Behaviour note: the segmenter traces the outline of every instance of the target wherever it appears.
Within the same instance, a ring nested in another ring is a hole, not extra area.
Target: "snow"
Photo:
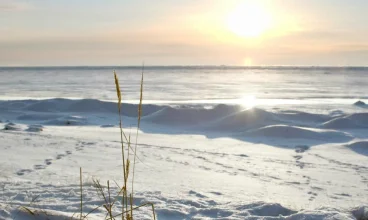
[[[135,205],[153,202],[158,219],[286,219],[290,220],[309,219],[363,219],[368,217],[368,109],[363,105],[357,105],[356,101],[367,102],[365,91],[367,83],[366,69],[356,71],[348,69],[330,69],[331,74],[322,74],[326,70],[314,69],[228,69],[224,70],[199,68],[147,69],[141,127],[139,131],[134,200]],[[103,203],[93,184],[97,178],[104,187],[110,181],[111,195],[117,195],[118,187],[122,183],[121,148],[118,123],[117,106],[112,76],[104,74],[109,69],[87,68],[40,68],[5,70],[0,68],[1,83],[0,120],[0,219],[61,219],[78,218],[80,210],[79,168],[82,167],[83,191],[83,214],[87,213]],[[124,69],[122,73],[123,100],[129,100],[122,107],[124,131],[135,141],[137,114],[136,101],[140,78]],[[135,212],[135,219],[152,219],[151,207],[144,207]],[[105,217],[104,208],[99,208],[89,215],[87,219],[100,219]],[[244,103],[242,96],[256,96],[257,104]],[[119,200],[113,210],[116,215],[121,209],[121,204]]]
[[[148,104],[143,106],[142,128],[139,134],[135,205],[153,201],[159,219],[206,219],[210,218],[225,219],[355,219],[354,215],[365,215],[368,195],[368,166],[367,149],[368,137],[363,138],[360,132],[365,130],[361,125],[368,115],[364,113],[342,114],[335,116],[291,110],[270,110],[259,108],[247,108],[235,105],[216,105],[209,108],[197,105],[165,106]],[[0,217],[6,219],[28,219],[30,214],[21,207],[25,206],[38,213],[38,219],[44,218],[43,209],[50,219],[63,219],[79,213],[79,167],[83,168],[84,189],[83,193],[86,213],[102,203],[92,184],[92,178],[98,178],[105,184],[107,180],[121,182],[120,149],[117,113],[112,111],[118,104],[96,100],[80,100],[52,99],[46,100],[1,101],[2,118],[10,122],[0,124],[0,141],[2,145],[2,159],[0,164],[2,193],[0,197],[1,210]],[[125,132],[134,136],[137,106],[133,104],[123,104]],[[338,118],[354,120],[355,127],[347,126],[325,128],[319,125]],[[136,212],[137,219],[151,219],[151,211],[148,207]],[[90,215],[91,219],[104,217],[103,209],[99,209]],[[118,213],[121,204],[117,203],[114,213]],[[113,185],[112,189],[116,193],[117,188]]]
[[[22,128],[22,126],[12,123],[8,123],[4,125],[4,130],[21,130]]]
[[[366,103],[362,101],[358,100],[360,101],[355,102],[354,105],[361,107],[366,107]]]
[[[329,142],[338,141],[347,141],[353,139],[350,135],[346,133],[338,131],[329,131],[318,129],[310,129],[293,126],[281,125],[275,125],[263,127],[253,130],[246,132],[246,135],[251,136],[274,137],[283,138],[287,138],[313,140],[328,140]]]
[[[360,154],[368,156],[368,141],[354,141],[356,142],[349,143],[345,146]]]
[[[344,129],[367,128],[368,126],[368,113],[354,113],[356,114],[352,114],[345,116],[341,116],[333,119],[329,121],[323,123],[321,126],[325,128],[340,129]]]

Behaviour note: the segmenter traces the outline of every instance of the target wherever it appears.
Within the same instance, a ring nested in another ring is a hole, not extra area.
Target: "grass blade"
[[[82,169],[80,166],[80,219],[82,219],[83,207],[83,198],[82,183]]]

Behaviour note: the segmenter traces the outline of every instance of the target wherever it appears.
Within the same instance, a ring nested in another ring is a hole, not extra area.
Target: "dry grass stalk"
[[[128,196],[128,191],[127,186],[130,170],[129,150],[131,147],[130,140],[129,136],[129,140],[123,130],[121,110],[122,110],[121,105],[122,97],[118,78],[116,73],[114,70],[114,76],[117,95],[118,101],[118,112],[119,120],[120,136],[122,153],[123,173],[123,186],[118,188],[120,188],[119,192],[113,201],[111,201],[111,194],[109,180],[107,183],[107,197],[104,191],[103,187],[98,180],[93,180],[96,189],[98,194],[104,200],[104,204],[95,208],[84,217],[86,217],[94,211],[101,207],[104,207],[110,220],[114,218],[112,211],[113,207],[120,195],[122,195],[122,213],[126,213],[126,216],[122,215],[122,219],[126,219],[128,220],[132,219],[132,210],[133,204],[130,204],[130,210],[129,207],[129,200],[131,203],[132,199],[131,200],[132,195]],[[125,155],[125,147],[124,143],[127,143],[128,151],[128,156]],[[126,142],[123,141],[125,137]]]
[[[140,87],[140,99],[138,107],[138,121],[136,135],[136,141],[134,151],[132,175],[131,192],[128,196],[128,181],[131,167],[131,163],[129,158],[131,146],[130,135],[128,139],[123,130],[122,122],[121,109],[121,97],[122,97],[120,89],[119,82],[116,72],[114,70],[114,75],[117,94],[118,102],[118,108],[120,133],[122,148],[122,155],[124,175],[124,183],[120,190],[122,195],[122,211],[120,214],[113,216],[110,215],[110,219],[114,219],[116,217],[121,215],[123,220],[125,219],[129,220],[133,219],[133,211],[141,207],[149,205],[152,206],[153,218],[156,219],[153,203],[146,203],[136,207],[132,207],[134,206],[134,181],[135,169],[137,154],[136,155],[137,150],[138,132],[140,127],[140,123],[142,114],[143,88],[144,72],[144,64],[142,67],[142,73]],[[125,157],[124,138],[127,142],[128,151],[128,155]],[[110,211],[111,213],[111,208],[113,204],[110,203]]]
[[[137,148],[138,134],[142,113],[143,87],[143,79],[144,65],[142,68],[142,73],[140,85],[140,99],[137,111],[138,111],[138,121],[136,135],[136,141],[134,151],[131,147],[131,137],[127,138],[127,137],[123,130],[122,118],[121,111],[122,97],[118,78],[116,73],[114,70],[114,76],[117,95],[118,101],[118,109],[120,133],[121,146],[122,152],[123,174],[123,186],[121,187],[115,182],[119,190],[119,191],[112,201],[111,193],[110,184],[107,180],[107,195],[104,189],[99,180],[93,179],[94,186],[96,190],[98,195],[103,199],[104,203],[96,207],[83,216],[83,194],[82,169],[80,166],[80,214],[79,219],[85,219],[92,213],[102,207],[106,210],[106,214],[105,219],[114,219],[119,216],[121,216],[123,220],[133,220],[133,211],[145,206],[151,206],[153,215],[153,219],[156,220],[155,210],[153,203],[145,203],[138,206],[134,207],[134,177],[135,171],[136,159],[140,160],[137,155]],[[114,215],[112,209],[121,195],[122,197],[122,212],[118,214]],[[129,175],[132,171],[131,192],[128,196],[128,183]],[[36,212],[26,207],[21,207],[31,215],[35,216]],[[134,155],[133,160],[133,168],[131,168],[131,163],[129,158],[130,150],[131,149]],[[124,143],[127,144],[128,155],[125,155],[125,147]],[[71,219],[73,219],[74,213]],[[46,212],[43,214],[47,214]]]
[[[83,199],[82,184],[82,169],[80,166],[80,219],[84,218],[82,217],[83,211]]]

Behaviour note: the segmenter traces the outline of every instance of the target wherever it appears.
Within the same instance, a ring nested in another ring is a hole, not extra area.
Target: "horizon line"
[[[250,68],[248,69],[257,68],[368,68],[368,66],[348,65],[342,66],[344,65],[145,65],[144,68],[186,68],[190,67],[199,68],[227,68],[225,67],[234,68]],[[0,66],[1,69],[12,68],[99,68],[97,67],[104,68],[142,68],[142,65],[46,65],[44,66],[36,65],[34,66]]]

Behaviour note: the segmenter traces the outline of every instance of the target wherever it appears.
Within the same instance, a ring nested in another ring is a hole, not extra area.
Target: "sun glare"
[[[239,5],[228,15],[227,20],[227,25],[230,30],[237,35],[243,37],[257,37],[261,35],[270,28],[271,24],[271,17],[269,13],[260,5],[255,4],[251,3],[244,3]]]
[[[246,107],[251,108],[255,107],[257,105],[257,101],[256,97],[252,95],[247,95],[249,96],[244,96],[243,98],[239,99],[239,104],[240,104]]]

